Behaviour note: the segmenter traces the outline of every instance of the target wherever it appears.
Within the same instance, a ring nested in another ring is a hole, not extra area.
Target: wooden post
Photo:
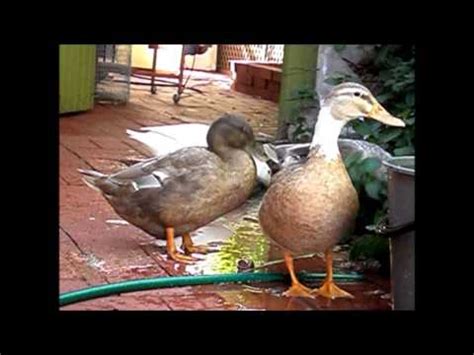
[[[285,45],[284,50],[284,59],[282,69],[282,74],[279,105],[279,127],[277,135],[277,139],[283,139],[287,138],[287,127],[300,103],[300,100],[296,99],[297,91],[303,89],[314,90],[316,83],[316,75],[318,51],[319,45]]]

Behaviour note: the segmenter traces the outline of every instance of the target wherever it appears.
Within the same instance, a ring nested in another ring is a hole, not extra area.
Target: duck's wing
[[[278,170],[286,168],[291,168],[304,162],[307,155],[309,151],[309,144],[295,144],[276,147],[270,144],[264,144],[264,149],[265,153],[270,160],[276,165]]]
[[[392,157],[391,154],[386,151],[381,147],[376,144],[368,142],[363,140],[347,139],[339,139],[338,142],[339,148],[343,156],[346,156],[355,152],[360,152],[363,158],[368,158],[370,157],[377,158],[382,161],[388,160]]]
[[[116,195],[122,193],[132,193],[140,190],[149,189],[161,189],[174,179],[183,179],[183,175],[202,174],[202,171],[212,168],[220,163],[220,159],[214,154],[210,152],[205,148],[193,147],[182,149],[164,157],[156,157],[150,158],[110,175],[105,175],[101,173],[89,170],[79,170],[88,185],[99,190],[108,195]]]
[[[306,161],[309,151],[310,143],[302,143],[300,144],[293,144],[277,146],[276,147],[270,144],[265,144],[264,149],[266,154],[270,159],[276,165],[279,172],[272,177],[272,184],[281,175],[279,171],[297,168]],[[391,158],[391,155],[378,145],[363,140],[349,139],[342,138],[338,140],[338,145],[343,159],[352,154],[357,152],[360,153],[362,158],[376,158],[381,161],[385,161]],[[386,168],[382,164],[379,169],[377,169],[376,173],[380,178],[385,178],[386,174]]]
[[[271,161],[276,164],[280,165],[281,163],[280,158],[279,160],[278,154],[274,145],[267,143],[269,144],[263,144],[263,148],[266,155],[269,159]]]
[[[161,179],[166,176],[158,170],[154,171],[153,167],[157,165],[157,158],[151,158],[126,168],[114,174],[108,175],[92,170],[77,169],[83,176],[84,182],[90,187],[103,193],[108,196],[115,196],[127,194],[131,194],[141,189],[148,188],[162,188],[163,186]]]
[[[207,160],[214,163],[218,158],[215,154],[211,153],[208,149],[200,147],[187,147],[189,148],[184,148],[162,157],[153,157],[131,166],[110,176],[111,179],[126,180],[136,180],[147,176],[152,175],[164,178],[181,174],[201,166],[206,165]]]

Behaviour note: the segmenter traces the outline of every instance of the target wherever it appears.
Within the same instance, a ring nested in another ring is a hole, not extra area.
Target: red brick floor
[[[209,123],[223,113],[235,111],[244,114],[256,131],[273,134],[276,127],[277,106],[273,103],[231,91],[222,76],[214,76],[215,82],[199,88],[206,92],[206,97],[196,94],[181,101],[179,105],[174,105],[171,97],[175,89],[161,88],[154,97],[143,87],[133,88],[130,101],[126,106],[96,105],[92,111],[60,117],[60,231],[60,291],[64,292],[90,286],[137,278],[187,274],[190,270],[167,259],[163,250],[154,239],[135,227],[118,223],[119,218],[99,193],[84,185],[76,168],[93,168],[107,173],[124,166],[116,160],[126,158],[143,158],[147,156],[142,146],[128,138],[124,129],[137,129],[142,126],[194,122]],[[245,309],[276,310],[345,309],[390,309],[389,301],[380,294],[386,295],[389,288],[386,280],[343,285],[356,296],[355,300],[342,300],[328,301],[324,299],[306,300],[284,298],[278,295],[288,286],[282,283],[260,284],[251,286],[234,284],[215,286],[211,285],[144,291],[88,301],[63,307],[63,310],[237,310]],[[308,261],[302,260],[296,263],[298,268],[313,271],[324,271],[323,263],[319,260]],[[284,270],[281,265],[274,270]]]

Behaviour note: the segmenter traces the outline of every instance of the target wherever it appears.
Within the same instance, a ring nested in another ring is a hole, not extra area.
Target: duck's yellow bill
[[[400,119],[393,116],[384,108],[378,103],[376,103],[368,114],[368,117],[373,119],[390,126],[401,127],[405,127],[405,123]]]

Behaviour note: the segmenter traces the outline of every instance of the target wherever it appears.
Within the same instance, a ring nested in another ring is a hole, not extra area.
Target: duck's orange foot
[[[311,298],[315,298],[315,296],[311,293],[311,289],[310,289],[299,283],[298,284],[294,284],[286,291],[282,294],[283,296],[288,297],[300,297]]]
[[[325,281],[322,286],[318,289],[313,290],[312,293],[321,296],[332,299],[339,298],[354,298],[354,296],[338,287],[333,281]]]
[[[206,254],[212,251],[214,251],[213,249],[206,246],[200,245],[183,245],[182,247],[187,255],[194,253],[201,254]]]
[[[184,233],[183,235],[182,248],[185,252],[187,254],[197,253],[200,254],[206,254],[211,251],[213,251],[213,249],[206,246],[196,245],[194,245],[191,237],[189,233]]]
[[[194,258],[195,257],[185,255],[177,252],[171,252],[173,253],[168,252],[168,256],[173,260],[177,262],[188,264],[192,264],[196,261],[198,261],[198,259]]]

